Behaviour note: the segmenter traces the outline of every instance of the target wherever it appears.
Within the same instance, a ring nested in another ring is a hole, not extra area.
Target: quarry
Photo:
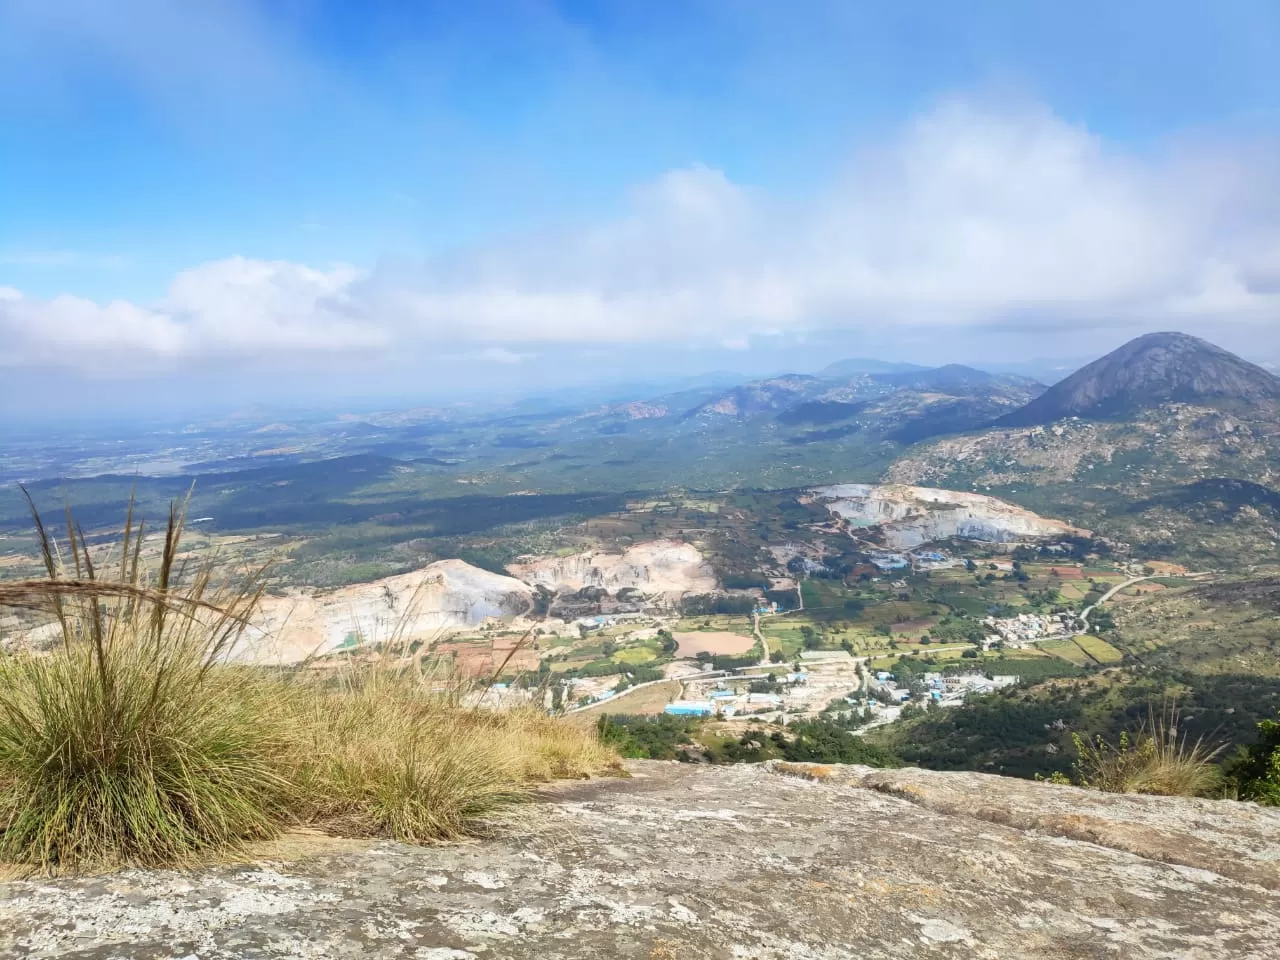
[[[237,658],[262,663],[290,663],[368,642],[389,642],[397,638],[437,637],[460,627],[477,626],[490,617],[510,619],[531,612],[533,590],[528,584],[452,559],[430,564],[419,571],[323,593],[298,591],[264,598],[254,624],[243,637],[236,652]]]
[[[1023,538],[1054,538],[1089,533],[1062,521],[1044,518],[1030,511],[996,498],[968,492],[894,484],[879,485],[851,483],[817,487],[808,492],[808,497],[823,504],[852,530],[875,527],[887,547],[898,550],[908,550],[933,541],[960,538],[999,543],[1013,542]]]
[[[718,587],[714,572],[694,545],[676,540],[660,540],[636,544],[618,552],[596,550],[559,557],[526,558],[508,567],[512,575],[530,584],[558,591],[574,591],[591,586],[615,592],[621,589],[631,589],[647,594],[672,594],[708,592]]]

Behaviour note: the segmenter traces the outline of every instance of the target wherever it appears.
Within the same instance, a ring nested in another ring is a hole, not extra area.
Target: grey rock
[[[258,862],[181,871],[125,871],[102,877],[0,883],[0,958],[335,958],[429,960],[644,958],[648,960],[835,960],[839,958],[1275,958],[1280,937],[1280,812],[1232,802],[1111,795],[983,775],[822,767],[813,779],[787,775],[772,765],[716,767],[640,762],[629,765],[634,778],[558,785],[491,841],[420,849],[395,843],[311,838],[258,851]]]

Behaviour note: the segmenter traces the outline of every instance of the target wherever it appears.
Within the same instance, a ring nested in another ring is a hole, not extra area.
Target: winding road
[[[1153,579],[1156,575],[1147,575],[1139,577],[1132,578],[1113,587],[1105,593],[1094,603],[1083,609],[1080,614],[1081,628],[1077,631],[1077,635],[1087,634],[1089,630],[1088,618],[1095,609],[1126,588],[1140,582]]]

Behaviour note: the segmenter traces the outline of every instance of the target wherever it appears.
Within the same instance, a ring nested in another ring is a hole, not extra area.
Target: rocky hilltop
[[[186,871],[131,871],[98,878],[0,883],[0,958],[194,957],[211,960],[295,957],[430,960],[641,958],[645,960],[843,960],[847,958],[1169,958],[1217,960],[1274,958],[1280,932],[1280,811],[1232,802],[1111,795],[986,775],[778,765],[716,767],[638,761],[630,779],[589,781],[556,788],[486,843],[426,848],[301,836],[257,851],[252,862]]]

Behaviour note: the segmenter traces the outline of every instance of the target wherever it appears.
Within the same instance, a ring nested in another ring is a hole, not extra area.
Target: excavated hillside
[[[543,557],[509,565],[508,570],[520,580],[555,590],[578,590],[586,586],[602,587],[612,592],[625,588],[637,589],[647,593],[700,593],[716,590],[717,584],[714,572],[699,550],[691,544],[673,540],[660,540],[636,544],[621,552],[591,551],[560,557]]]
[[[979,774],[841,767],[729,766],[634,762],[631,778],[560,785],[485,842],[432,848],[304,836],[260,849],[252,862],[181,871],[132,871],[86,879],[0,883],[0,958],[122,958],[438,960],[843,960],[861,958],[1273,960],[1280,937],[1280,811],[1243,803],[1109,794]]]
[[[452,559],[435,562],[417,571],[323,593],[298,591],[264,598],[252,629],[248,631],[236,650],[237,658],[260,663],[294,663],[313,655],[327,653],[355,642],[388,641],[394,638],[432,637],[456,627],[475,626],[489,617],[515,617],[531,611],[533,588],[520,581]]]
[[[1027,537],[1057,537],[1085,533],[1062,521],[1044,518],[1028,510],[993,497],[958,491],[893,484],[837,484],[813,489],[810,494],[835,514],[854,526],[879,528],[887,545],[896,549],[910,549],[924,543],[956,537],[993,542],[1008,542]]]

